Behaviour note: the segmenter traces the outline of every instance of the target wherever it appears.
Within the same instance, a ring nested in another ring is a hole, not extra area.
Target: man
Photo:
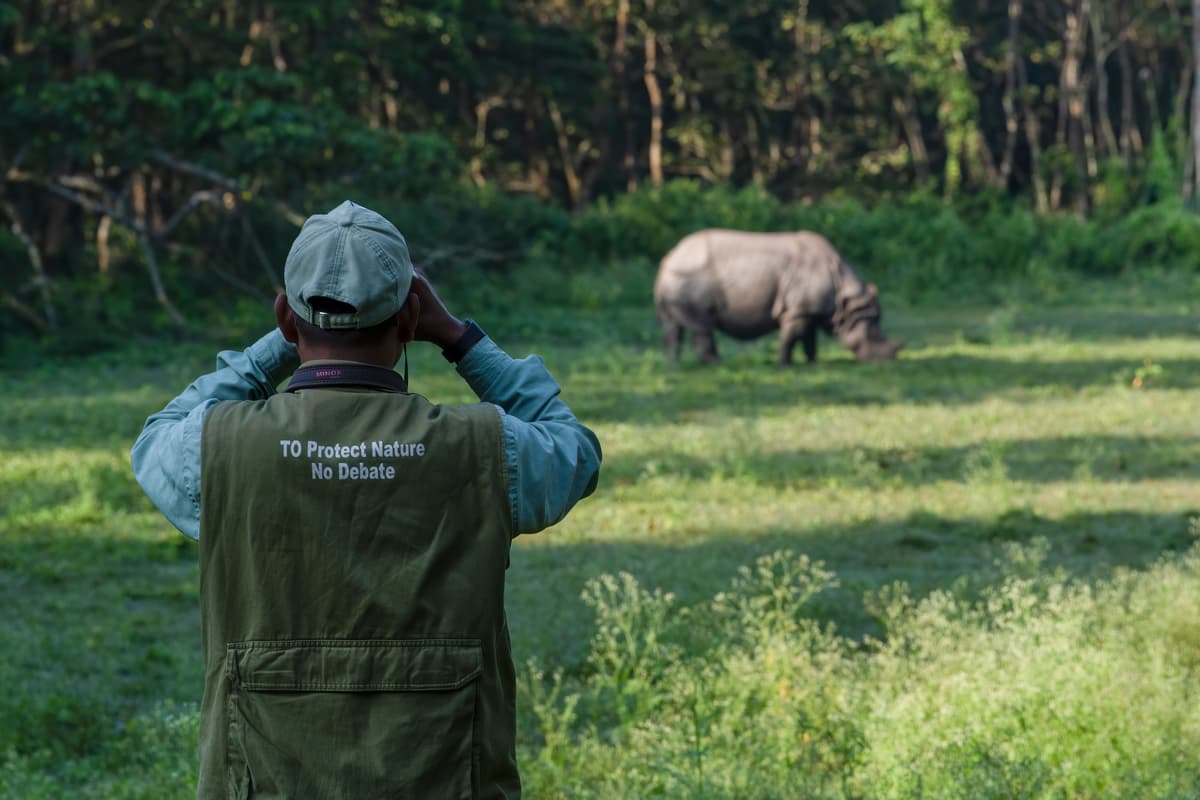
[[[426,280],[413,271],[404,236],[377,213],[349,202],[308,219],[292,246],[285,265],[285,293],[274,303],[278,328],[241,352],[221,352],[216,371],[201,377],[148,421],[132,450],[133,473],[154,503],[182,533],[199,541],[205,686],[201,709],[199,798],[512,798],[521,795],[515,756],[514,672],[504,611],[504,579],[512,536],[552,526],[596,486],[601,456],[599,442],[558,397],[559,388],[538,357],[512,360],[474,324],[451,315]],[[441,407],[412,392],[393,368],[411,340],[438,345],[482,403]],[[285,392],[274,389],[300,363]]]

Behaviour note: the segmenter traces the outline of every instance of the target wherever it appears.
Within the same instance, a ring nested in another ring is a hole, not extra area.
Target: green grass
[[[895,363],[860,365],[825,338],[819,365],[782,370],[771,364],[773,341],[721,342],[724,365],[664,367],[650,305],[585,275],[571,283],[572,306],[501,303],[507,313],[486,310],[487,286],[450,294],[515,354],[543,354],[576,413],[600,435],[605,454],[600,490],[555,528],[515,543],[507,597],[514,649],[522,677],[520,751],[530,797],[1200,797],[1200,553],[1194,549],[1200,529],[1200,324],[1176,293],[1105,283],[1070,286],[1068,299],[1037,302],[1021,291],[1004,307],[938,309],[886,303],[885,329],[910,343]],[[151,346],[6,370],[0,381],[0,662],[0,796],[15,797],[191,797],[201,676],[195,546],[174,532],[142,496],[129,474],[127,452],[144,419],[211,364],[216,348],[248,344],[254,331],[237,329],[213,342]],[[467,401],[471,396],[434,351],[413,348],[413,386],[437,401]]]

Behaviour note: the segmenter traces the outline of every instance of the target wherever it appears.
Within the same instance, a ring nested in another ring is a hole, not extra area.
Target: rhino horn
[[[900,350],[905,346],[905,342],[880,340],[881,341],[865,341],[855,352],[855,356],[858,361],[878,361],[894,359]]]

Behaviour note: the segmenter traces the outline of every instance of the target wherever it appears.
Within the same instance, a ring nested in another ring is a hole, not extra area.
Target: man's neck
[[[307,347],[302,345],[299,349],[299,353],[302,363],[307,363],[313,361],[346,361],[392,369],[399,359],[392,357],[392,353],[384,353],[377,349],[354,348]]]

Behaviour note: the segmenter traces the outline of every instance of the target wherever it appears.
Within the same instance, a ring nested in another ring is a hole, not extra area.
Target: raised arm
[[[299,362],[295,347],[284,340],[277,328],[242,351],[223,351],[218,356],[215,370],[196,379],[161,411],[149,417],[131,452],[131,463],[135,477],[152,502],[176,528],[191,539],[199,538],[200,480],[200,448],[204,415],[213,404],[221,400],[262,399],[275,393],[275,387],[293,371]]]
[[[538,355],[514,360],[489,338],[484,338],[458,363],[458,370],[482,401],[494,403],[506,413],[502,416],[510,504],[517,533],[534,533],[558,522],[581,499],[592,493],[597,485],[602,454],[600,444],[594,433],[579,422],[568,406],[558,397],[560,388]]]
[[[496,404],[501,410],[510,508],[517,533],[535,533],[559,521],[578,501],[596,490],[602,454],[596,434],[580,423],[568,406],[559,397],[560,387],[537,355],[514,360],[487,336],[474,342],[464,354],[457,345],[473,339],[464,323],[449,313],[424,276],[414,276],[413,289],[420,301],[420,320],[415,337],[436,344],[457,360],[458,372],[482,401]]]

